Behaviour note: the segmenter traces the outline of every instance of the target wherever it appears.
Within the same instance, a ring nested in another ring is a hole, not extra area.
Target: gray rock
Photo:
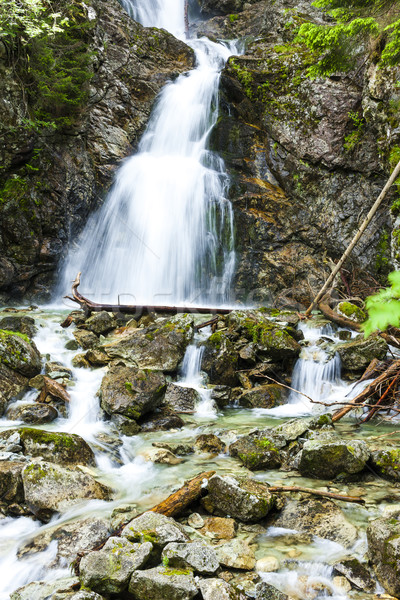
[[[95,460],[93,451],[84,439],[78,435],[68,433],[47,431],[39,429],[27,428],[22,428],[19,430],[21,443],[25,454],[34,457],[41,457],[46,461],[57,463],[63,465],[76,465],[78,464],[95,466]]]
[[[78,345],[85,350],[91,349],[96,347],[99,343],[99,339],[93,332],[82,329],[77,329],[72,332]]]
[[[335,572],[336,572],[342,575],[355,587],[365,592],[372,592],[375,590],[376,584],[367,568],[356,558],[348,558],[336,563],[333,565]]]
[[[163,562],[173,569],[191,569],[195,572],[201,575],[212,575],[219,567],[219,563],[215,549],[203,542],[194,541],[190,543],[169,543],[164,549],[162,553]]]
[[[35,324],[35,320],[31,317],[25,316],[7,316],[0,319],[0,330],[5,330],[17,332],[27,335],[29,338],[33,338],[37,332],[37,328]]]
[[[92,589],[101,594],[119,594],[128,588],[129,582],[132,575],[135,570],[143,568],[150,557],[153,547],[151,543],[147,542],[142,544],[132,543],[123,537],[111,537],[100,551],[91,552],[82,558],[80,565],[80,578],[83,585]]]
[[[209,494],[207,498],[211,505],[224,514],[235,517],[243,521],[257,521],[265,517],[274,505],[274,499],[268,490],[268,486],[260,482],[244,478],[214,475],[208,482],[208,490]]]
[[[235,442],[229,446],[229,455],[236,457],[250,470],[270,469],[276,469],[280,467],[283,461],[283,456],[278,450],[285,445],[285,440],[280,436],[276,436],[272,435],[268,432],[259,432],[241,437]]]
[[[362,471],[365,467],[370,455],[370,451],[366,443],[361,440],[324,442],[317,439],[308,441],[304,444],[299,465],[299,470],[302,475],[305,476],[323,479],[332,479],[340,476],[356,474]]]
[[[194,449],[196,452],[218,454],[225,451],[226,446],[225,445],[220,438],[213,434],[202,434],[195,439],[194,445]]]
[[[216,579],[204,579],[199,582],[199,585],[203,600],[243,600],[245,597],[227,582],[221,579],[214,578]]]
[[[135,420],[123,415],[117,413],[111,414],[111,421],[116,428],[122,435],[131,436],[137,435],[141,431],[141,427],[139,426]]]
[[[19,462],[17,457],[17,461],[0,461],[0,497],[3,501],[11,504],[15,502],[19,503],[24,501],[24,491],[22,483],[22,470],[27,465],[23,461]]]
[[[110,314],[105,311],[101,311],[93,314],[85,321],[85,329],[92,332],[97,335],[106,334],[116,327],[116,322],[114,318]]]
[[[0,358],[0,416],[3,415],[10,400],[16,400],[23,396],[23,393],[28,389],[28,378],[20,374],[3,364]]]
[[[370,465],[375,472],[381,477],[388,480],[396,482],[400,481],[400,450],[396,448],[388,448],[375,451],[371,453],[370,461]]]
[[[227,386],[236,386],[239,382],[238,377],[236,372],[238,367],[238,352],[234,344],[226,333],[217,331],[210,336],[204,343],[204,350],[202,358],[201,368],[208,374],[210,383]]]
[[[243,540],[238,538],[231,540],[215,547],[215,551],[220,564],[228,568],[242,569],[248,571],[254,569],[256,562],[254,549]]]
[[[294,500],[288,501],[274,524],[276,526],[295,530],[308,533],[322,538],[331,540],[343,545],[345,548],[349,548],[353,545],[357,538],[357,528],[349,522],[340,508],[332,501],[325,499],[307,499],[298,501]]]
[[[361,335],[348,342],[341,343],[336,346],[336,350],[340,356],[343,368],[352,371],[360,372],[365,370],[373,359],[383,360],[386,356],[388,349],[387,343],[382,338],[374,336],[371,336],[366,339]]]
[[[231,403],[231,387],[223,385],[215,385],[211,387],[211,397],[219,408],[224,408]]]
[[[396,597],[400,594],[400,513],[396,513],[391,516],[377,519],[371,522],[367,528],[368,550],[369,558],[373,566],[377,579],[387,592]]]
[[[259,385],[251,389],[244,392],[238,399],[239,405],[248,408],[267,408],[267,409],[282,405],[286,403],[288,399],[288,392],[281,386],[274,384],[268,384],[266,385]]]
[[[190,454],[194,452],[194,449],[192,445],[183,443],[173,444],[166,442],[153,442],[152,445],[157,448],[164,448],[170,450],[173,454],[177,455],[181,455],[181,456]]]
[[[284,594],[274,587],[266,582],[261,582],[256,587],[256,600],[290,600],[288,596]]]
[[[105,600],[103,596],[101,596],[95,592],[93,592],[86,590],[81,590],[77,592],[70,594],[56,593],[51,596],[51,600]]]
[[[282,424],[273,428],[270,432],[284,437],[287,442],[293,441],[302,436],[308,431],[320,430],[321,428],[328,429],[332,428],[332,416],[327,414],[315,418],[309,419],[310,418],[293,419],[289,420]]]
[[[162,548],[167,544],[171,542],[187,542],[189,539],[182,526],[171,518],[165,516],[154,512],[147,512],[132,520],[122,531],[120,535],[131,541],[141,541],[139,542],[151,541],[155,547]]]
[[[54,421],[58,416],[58,412],[55,407],[48,404],[40,403],[33,404],[28,404],[15,406],[10,406],[7,412],[7,418],[11,420],[19,420],[31,424],[45,424]]]
[[[192,571],[188,570],[181,572],[164,567],[158,567],[152,569],[141,571],[136,571],[132,577],[129,586],[129,591],[135,600],[159,600],[162,598],[170,600],[189,600],[197,595],[198,589]]]
[[[72,592],[74,587],[80,584],[78,577],[71,577],[69,578],[64,578],[54,582],[42,582],[44,581],[33,582],[19,588],[10,595],[10,600],[46,600],[49,598],[53,598],[55,594],[59,594]],[[93,600],[98,600],[100,599],[93,598]]]
[[[0,363],[23,376],[28,378],[33,377],[39,373],[41,369],[41,356],[36,346],[26,335],[5,330],[0,330]]]
[[[191,412],[195,410],[195,406],[200,402],[201,398],[200,394],[195,389],[187,387],[184,387],[171,383],[167,387],[164,399],[164,404],[170,408],[177,412]]]

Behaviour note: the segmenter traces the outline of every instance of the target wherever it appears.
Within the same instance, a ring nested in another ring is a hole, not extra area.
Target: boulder
[[[376,584],[367,568],[356,558],[346,558],[338,562],[333,565],[335,572],[343,576],[355,587],[362,591],[371,593],[375,590]]]
[[[222,543],[214,548],[218,559],[221,565],[228,568],[240,569],[248,571],[254,569],[256,562],[254,549],[248,543],[241,539],[235,537],[235,539]]]
[[[354,372],[360,372],[365,370],[373,359],[383,360],[385,358],[388,351],[388,345],[382,338],[375,336],[364,338],[363,334],[348,342],[341,343],[336,345],[336,350],[340,357],[344,369]]]
[[[28,387],[28,378],[18,373],[2,363],[0,358],[0,417],[4,414],[7,405],[10,400],[15,400],[21,397]]]
[[[32,338],[37,334],[37,328],[35,324],[35,320],[31,317],[25,316],[7,316],[0,319],[0,330],[6,330],[20,333]]]
[[[23,428],[20,431],[20,438],[25,454],[34,457],[41,457],[46,461],[52,462],[63,465],[75,465],[79,464],[86,465],[95,465],[94,453],[85,440],[76,434],[47,431],[39,429]]]
[[[347,548],[351,548],[358,536],[356,527],[349,522],[340,508],[333,502],[327,499],[306,499],[304,500],[289,500],[284,507],[274,524],[277,527],[282,527],[288,529],[293,529],[337,542]]]
[[[333,431],[332,420],[332,416],[329,414],[325,414],[314,418],[301,418],[291,419],[269,430],[270,434],[281,436],[288,442],[293,441],[302,436],[308,431],[318,431],[321,429]]]
[[[27,404],[19,404],[16,406],[10,406],[7,412],[7,418],[11,420],[18,420],[31,424],[43,424],[53,422],[58,416],[58,412],[56,408],[51,405],[42,403],[36,403],[34,404],[31,403]]]
[[[377,519],[371,522],[367,528],[368,550],[369,559],[373,566],[377,579],[387,592],[397,597],[400,595],[400,513],[398,512],[389,517],[385,517]]]
[[[211,575],[216,572],[220,565],[217,556],[218,551],[205,543],[200,541],[196,541],[189,543],[170,543],[163,549],[162,556],[163,563],[168,565],[169,568],[176,569],[191,569],[196,573],[202,575]]]
[[[280,467],[283,461],[283,458],[279,450],[286,444],[281,436],[265,436],[263,431],[257,433],[248,435],[240,438],[235,442],[229,446],[229,455],[236,457],[243,463],[245,467],[251,470],[272,469],[276,469]]]
[[[24,491],[22,483],[22,471],[27,464],[23,462],[13,461],[8,461],[0,460],[0,496],[1,500],[10,504],[22,502],[24,501]]]
[[[69,593],[73,593],[73,591],[80,582],[77,577],[69,577],[50,582],[36,581],[19,588],[10,595],[10,600],[47,600],[56,594]],[[101,597],[96,595],[97,596],[79,599],[82,600],[103,600]]]
[[[115,413],[111,417],[111,422],[122,435],[131,436],[137,435],[141,431],[141,427],[137,424],[135,420],[123,415]]]
[[[150,369],[171,372],[176,371],[184,356],[185,351],[193,336],[193,315],[177,315],[168,319],[160,318],[148,327],[141,329],[134,329],[128,332],[124,332],[113,341],[104,345],[104,349],[110,357],[125,359],[140,369]]]
[[[26,503],[37,516],[43,520],[47,520],[55,512],[63,512],[72,506],[85,500],[93,499],[110,500],[112,496],[112,490],[106,486],[96,481],[92,476],[77,469],[67,468],[47,462],[29,463],[22,471],[22,477]]]
[[[200,580],[199,585],[203,600],[243,600],[244,596],[227,582],[221,579],[213,578],[211,579],[206,579]]]
[[[200,7],[202,12],[208,15],[226,15],[232,13],[236,13],[242,10],[246,0],[201,0]]]
[[[143,543],[149,540],[157,549],[161,549],[167,544],[171,542],[187,542],[189,539],[182,526],[171,518],[165,516],[160,514],[149,511],[135,518],[122,529],[121,536],[133,542],[139,541]]]
[[[99,339],[93,332],[82,329],[77,329],[73,331],[75,339],[79,346],[85,350],[91,349],[96,347],[99,343]]]
[[[196,452],[218,454],[225,451],[226,446],[225,445],[220,438],[213,434],[202,434],[196,438],[194,445],[194,449]]]
[[[166,442],[153,442],[153,446],[157,448],[161,448],[166,449],[176,455],[180,455],[181,456],[191,454],[194,452],[193,446],[190,444],[181,443],[173,444]]]
[[[371,453],[370,462],[370,467],[381,477],[388,480],[396,482],[400,482],[400,449],[396,448],[388,448],[375,451]]]
[[[128,588],[129,582],[134,571],[143,568],[148,560],[151,554],[153,546],[150,542],[140,543],[132,543],[125,538],[121,537],[111,537],[100,551],[91,552],[82,558],[79,569],[81,582],[86,588],[90,588],[99,593],[107,595],[112,594],[119,594]]]
[[[356,305],[349,302],[340,302],[337,306],[337,312],[341,315],[357,323],[362,323],[366,320],[367,316],[365,312],[360,308]]]
[[[193,574],[192,570],[176,570],[165,567],[158,567],[152,569],[141,571],[136,571],[132,577],[129,586],[129,591],[135,600],[160,600],[161,598],[171,600],[189,600],[197,595],[198,589]]]
[[[108,333],[115,328],[117,324],[115,319],[109,313],[105,311],[101,311],[93,314],[86,320],[84,325],[85,329],[97,335],[104,335]]]
[[[232,391],[230,386],[222,385],[215,385],[211,387],[211,393],[210,397],[216,404],[220,408],[224,408],[230,404]]]
[[[140,423],[143,430],[147,432],[158,431],[168,431],[181,428],[185,425],[184,420],[176,413],[167,408],[163,407],[164,408],[159,408],[145,417]]]
[[[206,517],[203,521],[200,531],[201,534],[207,537],[215,540],[219,540],[223,539],[226,540],[234,538],[236,535],[237,528],[237,524],[234,519],[229,518],[213,517]]]
[[[273,586],[265,582],[260,582],[256,587],[256,600],[290,600],[289,596],[281,592]]]
[[[299,465],[299,471],[303,476],[324,479],[333,479],[341,476],[352,475],[361,472],[365,467],[370,455],[370,451],[366,443],[361,440],[354,440],[347,442],[342,440],[329,442],[316,440],[309,440],[304,444]]]
[[[162,373],[157,371],[143,370],[133,367],[128,367],[117,365],[113,365],[103,378],[100,390],[101,406],[107,414],[111,415],[117,413],[136,420],[153,410],[160,405],[164,395],[166,387],[166,380]]]
[[[226,333],[217,331],[210,336],[204,343],[204,350],[202,358],[201,368],[207,373],[210,383],[229,386],[233,387],[239,384],[239,380],[236,372],[238,368],[238,352],[234,344]]]
[[[248,408],[263,408],[268,409],[285,404],[288,398],[288,394],[284,387],[274,384],[268,384],[266,385],[260,385],[244,392],[238,399],[239,405]]]
[[[268,486],[263,483],[254,480],[238,477],[214,475],[208,482],[208,495],[206,499],[209,505],[223,514],[238,518],[242,521],[247,522],[257,521],[265,517],[274,505],[274,499],[268,490]]]
[[[5,366],[25,377],[31,378],[41,372],[41,356],[35,344],[26,335],[12,331],[0,330],[0,364]]]
[[[180,464],[183,460],[183,459],[176,457],[170,450],[164,449],[151,448],[143,451],[141,454],[145,459],[155,463],[174,465]]]
[[[189,387],[185,387],[171,383],[169,383],[166,389],[164,400],[165,405],[176,412],[181,412],[185,413],[194,411],[196,406],[201,400],[200,394],[194,389]]]

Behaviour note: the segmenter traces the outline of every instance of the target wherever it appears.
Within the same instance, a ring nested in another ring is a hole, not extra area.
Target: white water
[[[91,218],[81,237],[78,250],[69,256],[64,272],[61,292],[65,293],[78,271],[83,271],[85,295],[102,302],[149,305],[173,304],[222,304],[228,302],[235,265],[233,242],[233,216],[231,204],[226,198],[228,181],[222,160],[207,149],[208,138],[218,116],[218,90],[220,70],[233,50],[205,39],[188,41],[195,51],[197,67],[163,89],[136,154],[125,161],[117,173],[114,185],[102,209]],[[183,0],[143,2],[125,2],[143,23],[166,27],[176,34],[183,34]]]

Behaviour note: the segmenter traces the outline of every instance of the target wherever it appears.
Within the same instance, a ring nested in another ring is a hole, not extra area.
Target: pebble
[[[203,518],[200,514],[196,513],[192,513],[188,518],[188,525],[191,527],[195,529],[199,529],[203,527],[205,522]]]

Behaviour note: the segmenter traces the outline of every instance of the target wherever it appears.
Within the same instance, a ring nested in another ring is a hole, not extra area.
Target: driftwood
[[[219,317],[218,315],[212,319],[195,326],[195,329],[198,331],[208,326],[212,326],[212,327],[216,325],[219,319]]]
[[[64,296],[77,303],[87,313],[98,312],[103,311],[116,313],[131,314],[138,316],[144,313],[159,313],[176,314],[183,313],[204,314],[227,315],[235,309],[228,309],[204,307],[194,307],[188,306],[184,307],[178,306],[146,306],[134,305],[110,304],[96,303],[84,297],[78,290],[80,283],[81,273],[79,273],[72,285],[72,296]],[[72,323],[67,320],[62,324],[66,327]]]
[[[149,511],[154,512],[170,517],[175,517],[182,513],[190,504],[200,498],[201,492],[204,482],[209,480],[215,473],[215,471],[210,471],[199,474],[196,477],[185,483],[185,485],[171,495],[165,500],[151,509]]]
[[[301,492],[334,499],[347,502],[364,503],[365,501],[359,497],[342,495],[330,492],[326,492],[305,487],[297,486],[274,486],[269,488],[270,493],[281,492]]]
[[[71,402],[70,401],[70,397],[68,393],[63,386],[56,381],[50,378],[45,376],[43,380],[43,386],[37,399],[37,402],[41,403],[45,403],[48,396],[51,396],[59,399],[67,403]]]

